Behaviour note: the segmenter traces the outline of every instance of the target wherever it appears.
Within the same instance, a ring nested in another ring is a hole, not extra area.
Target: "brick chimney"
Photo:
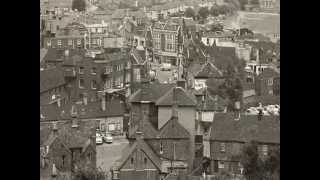
[[[186,89],[186,81],[182,79],[181,79],[177,81],[177,86],[182,88],[185,89]]]
[[[88,104],[88,97],[87,93],[83,93],[83,104],[86,105]]]
[[[53,122],[52,124],[52,128],[54,135],[56,135],[58,131],[57,122]]]
[[[173,92],[172,101],[173,99],[172,106],[172,116],[174,119],[178,119],[178,104],[177,91],[177,87],[175,87],[173,88]]]

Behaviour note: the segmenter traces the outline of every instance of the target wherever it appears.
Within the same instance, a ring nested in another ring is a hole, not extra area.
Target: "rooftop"
[[[263,116],[262,120],[258,120],[258,115],[241,115],[240,120],[236,121],[235,118],[235,114],[231,113],[216,113],[212,125],[211,137],[210,139],[214,141],[230,141],[245,142],[256,141],[264,143],[273,143],[280,144],[280,121],[279,116]]]

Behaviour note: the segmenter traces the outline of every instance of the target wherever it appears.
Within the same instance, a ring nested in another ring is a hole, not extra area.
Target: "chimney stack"
[[[56,95],[55,97],[57,100],[57,106],[60,107],[61,107],[61,99],[60,95]]]
[[[173,90],[173,95],[172,110],[172,117],[177,118],[178,118],[178,106],[177,91],[177,87],[174,87]]]
[[[88,97],[87,93],[83,93],[83,104],[86,105],[88,104]]]
[[[52,127],[54,133],[57,133],[58,129],[57,124],[57,122],[53,122],[52,125],[53,125],[53,129]]]
[[[186,81],[182,79],[181,79],[177,81],[177,86],[182,88],[185,89],[186,89]]]

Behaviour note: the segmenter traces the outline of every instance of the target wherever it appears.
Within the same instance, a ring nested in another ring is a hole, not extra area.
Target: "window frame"
[[[92,80],[91,83],[91,89],[96,90],[97,88],[97,84],[96,80]],[[94,86],[95,86],[95,87],[94,88]]]
[[[262,144],[262,154],[265,156],[269,155],[268,154],[268,145],[264,144],[263,146]]]
[[[91,73],[92,75],[96,75],[97,73],[97,68],[96,67],[92,67],[91,69]]]
[[[225,165],[224,161],[218,161],[218,169],[225,169]]]
[[[220,145],[220,153],[225,153],[226,151],[226,144],[223,142],[221,142]]]
[[[80,65],[78,70],[79,74],[84,74],[84,71],[85,67],[81,66]]]
[[[57,40],[57,45],[60,46],[62,46],[62,40],[60,39]]]
[[[81,89],[85,89],[85,82],[84,78],[79,78],[79,88]],[[81,80],[83,82],[83,86],[81,86]]]

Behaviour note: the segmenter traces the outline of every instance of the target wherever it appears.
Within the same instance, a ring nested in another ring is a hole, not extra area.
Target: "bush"
[[[77,11],[85,11],[86,9],[86,4],[85,0],[73,0],[72,3],[72,10],[76,10],[77,8]]]

